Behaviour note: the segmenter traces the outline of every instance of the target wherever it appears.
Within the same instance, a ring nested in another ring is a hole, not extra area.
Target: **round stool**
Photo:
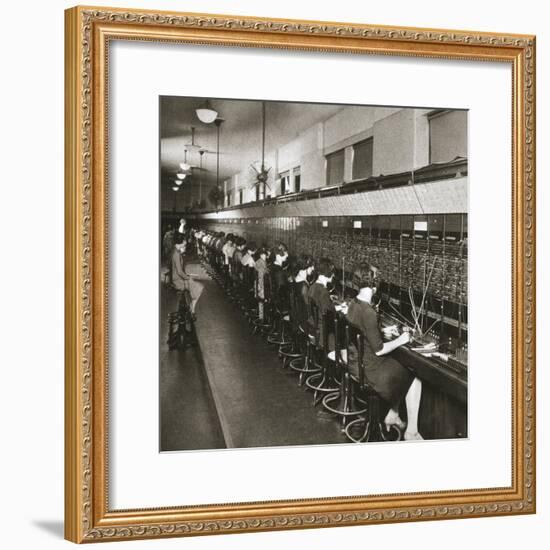
[[[347,349],[342,349],[337,352],[333,351],[328,354],[328,359],[335,362],[337,366],[343,373],[342,382],[338,391],[326,395],[322,400],[323,406],[329,411],[341,418],[341,430],[344,431],[349,419],[368,412],[364,402],[362,407],[358,406],[358,401],[355,396],[354,385],[347,368],[348,362],[348,353]]]
[[[364,372],[364,335],[358,332],[356,339],[358,354],[358,377],[350,376],[350,383],[355,383],[359,389],[366,397],[366,412],[361,414],[360,417],[348,422],[345,426],[344,433],[350,441],[358,443],[363,442],[399,441],[403,439],[402,431],[395,425],[390,426],[390,430],[386,431],[381,414],[381,398],[375,390],[371,387],[366,379]]]
[[[312,375],[320,372],[321,368],[315,364],[314,360],[315,342],[315,337],[312,335],[306,335],[302,328],[300,328],[306,337],[305,344],[306,347],[305,354],[301,357],[291,360],[288,367],[299,374],[298,386],[302,386],[305,379]]]

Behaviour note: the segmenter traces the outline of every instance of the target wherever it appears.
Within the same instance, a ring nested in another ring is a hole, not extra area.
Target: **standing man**
[[[197,303],[204,289],[204,285],[193,279],[192,276],[186,273],[184,256],[187,244],[182,234],[178,233],[175,238],[175,246],[172,255],[171,265],[172,271],[172,282],[175,288],[181,291],[188,290],[191,298],[190,311],[195,320],[195,311]]]
[[[168,225],[167,230],[164,235],[162,244],[163,248],[163,261],[168,262],[170,261],[172,249],[174,245],[174,238],[175,234],[174,230],[171,225]]]

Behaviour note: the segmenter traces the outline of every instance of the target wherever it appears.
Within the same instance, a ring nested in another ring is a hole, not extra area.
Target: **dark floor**
[[[340,443],[346,441],[336,421],[312,406],[312,395],[297,385],[297,377],[282,368],[275,349],[267,345],[263,337],[251,335],[249,326],[237,307],[228,300],[222,290],[214,281],[205,280],[205,289],[198,304],[196,325],[199,347],[183,351],[168,351],[165,344],[166,326],[161,327],[161,370],[160,374],[161,410],[161,450],[182,450],[233,447],[254,447]],[[175,294],[164,286],[161,292],[161,317],[164,323],[167,313],[175,308]]]
[[[169,350],[166,344],[167,326],[167,313],[176,309],[177,299],[175,291],[163,286],[161,293],[160,371],[160,450],[165,451],[192,449],[217,449],[226,447],[208,381],[205,373],[200,349],[196,347],[183,350]]]

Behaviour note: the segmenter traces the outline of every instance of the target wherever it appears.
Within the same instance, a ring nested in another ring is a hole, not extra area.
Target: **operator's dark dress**
[[[308,296],[309,286],[306,281],[294,282],[294,292],[295,298],[293,304],[294,307],[292,312],[294,321],[296,327],[300,327],[306,334],[310,332],[310,328],[308,322]]]
[[[371,305],[366,302],[355,299],[349,305],[347,316],[348,321],[361,331],[365,338],[363,363],[364,373],[368,382],[377,393],[397,411],[414,378],[413,374],[392,357],[375,355],[383,348],[383,342],[379,328],[377,313]],[[358,373],[358,366],[356,356],[357,350],[353,349],[350,353],[349,370],[356,377]]]
[[[329,338],[333,330],[333,317],[330,319],[330,315],[335,313],[335,306],[330,298],[330,294],[327,288],[319,282],[315,282],[309,287],[308,294],[308,302],[317,306],[319,315],[319,322],[316,328],[313,316],[310,316],[309,323],[313,330],[313,334],[317,340],[318,346],[323,347],[325,343],[325,336],[324,332],[326,328],[328,333],[326,336],[329,350],[334,350],[334,338]],[[322,321],[325,314],[329,315],[327,327]]]
[[[185,261],[183,255],[175,247],[172,254],[172,282],[175,288],[179,290],[189,290],[190,295],[192,300],[198,300],[204,289],[204,285],[190,277],[186,272],[185,267]]]

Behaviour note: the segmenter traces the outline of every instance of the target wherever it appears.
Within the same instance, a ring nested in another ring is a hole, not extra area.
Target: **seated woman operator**
[[[316,281],[309,287],[308,296],[309,301],[313,301],[319,310],[319,314],[322,315],[328,311],[335,311],[335,307],[333,302],[330,297],[330,293],[327,287],[332,282],[334,275],[334,266],[331,260],[325,258],[321,258],[315,267],[315,271],[318,275]]]
[[[316,280],[310,287],[308,291],[308,303],[316,306],[319,314],[319,324],[316,328],[311,310],[310,312],[309,323],[313,329],[313,333],[318,339],[318,344],[323,345],[324,341],[324,323],[320,321],[326,313],[333,314],[336,312],[335,305],[331,299],[329,290],[327,287],[332,284],[335,269],[332,261],[326,258],[321,258],[316,265],[315,270],[318,276]],[[334,340],[331,327],[329,324],[327,337],[329,351],[334,349]]]
[[[276,305],[282,310],[288,310],[289,305],[288,286],[289,281],[288,272],[288,251],[286,247],[283,243],[278,243],[272,252],[271,257],[273,260],[269,267],[271,275],[272,288],[273,298]]]
[[[388,432],[392,424],[402,430],[405,429],[404,440],[418,440],[423,439],[418,430],[418,416],[422,387],[421,381],[395,359],[387,356],[394,350],[410,341],[410,334],[405,332],[391,341],[383,342],[378,322],[378,314],[373,306],[377,289],[378,269],[368,264],[361,264],[355,271],[353,277],[354,285],[360,289],[355,299],[348,306],[346,315],[349,322],[361,331],[365,339],[363,368],[366,379],[373,388],[391,407],[384,420]],[[353,374],[357,374],[357,361],[353,361],[354,350],[350,350],[349,368]],[[407,424],[400,417],[398,411],[404,397],[407,413]]]
[[[258,303],[258,315],[260,319],[264,320],[264,306],[263,299],[266,298],[265,277],[269,272],[269,269],[267,263],[269,255],[268,249],[262,246],[256,251],[256,260],[254,266],[256,273],[255,296],[260,299]]]
[[[293,267],[295,291],[295,308],[294,315],[296,316],[295,323],[301,327],[304,332],[308,332],[307,322],[308,318],[308,293],[310,286],[310,279],[314,271],[314,262],[310,255],[301,255],[296,261]]]

